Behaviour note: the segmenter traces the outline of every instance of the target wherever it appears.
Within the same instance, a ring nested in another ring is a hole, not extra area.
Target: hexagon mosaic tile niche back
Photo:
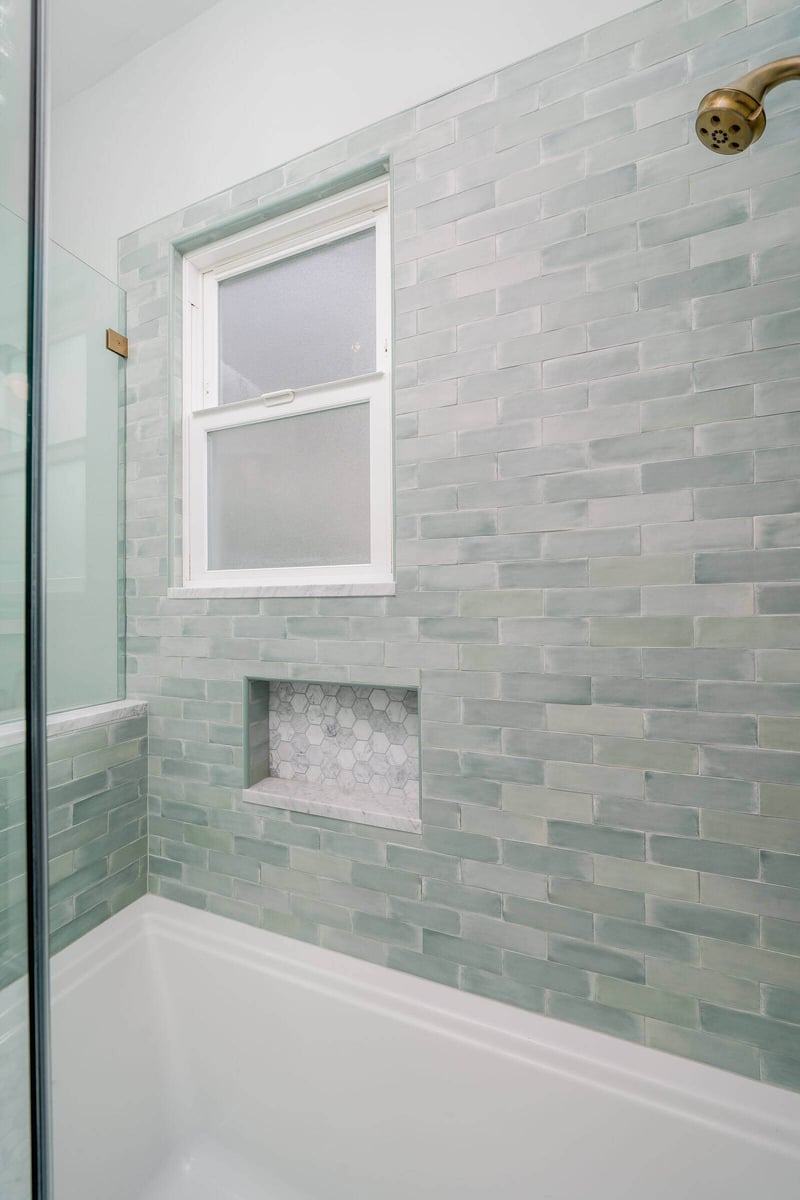
[[[269,774],[274,777],[313,783],[345,793],[367,785],[376,795],[417,797],[419,790],[419,738],[418,693],[411,689],[279,681],[271,683],[269,698]]]

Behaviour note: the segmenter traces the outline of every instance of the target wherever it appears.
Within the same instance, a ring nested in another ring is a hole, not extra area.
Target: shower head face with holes
[[[696,121],[696,132],[701,142],[709,149],[719,154],[730,155],[741,153],[760,138],[766,126],[766,117],[761,103],[749,94],[734,88],[723,88],[711,92],[701,101]]]

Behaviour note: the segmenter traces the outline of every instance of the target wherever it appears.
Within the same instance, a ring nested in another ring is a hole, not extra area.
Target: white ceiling
[[[53,105],[59,105],[118,69],[122,64],[214,5],[218,0],[52,0],[49,6],[52,92]]]

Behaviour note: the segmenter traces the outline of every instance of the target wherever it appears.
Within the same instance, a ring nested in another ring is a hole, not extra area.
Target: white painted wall
[[[197,17],[201,12],[213,6],[218,0],[138,0],[131,4],[102,0],[51,0],[49,7],[50,41],[54,51],[51,61],[51,92],[54,105],[64,103],[118,69],[135,56]]]
[[[640,0],[335,0],[223,0],[57,109],[52,122],[52,229],[54,238],[105,274],[116,278],[117,238],[166,214],[244,180],[329,141],[539,51],[640,6]]]

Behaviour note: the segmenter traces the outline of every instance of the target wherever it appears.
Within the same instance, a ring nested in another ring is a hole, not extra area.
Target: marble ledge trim
[[[273,597],[337,597],[392,596],[396,594],[396,586],[394,581],[380,582],[373,583],[341,584],[311,584],[300,587],[296,585],[206,587],[202,586],[168,587],[167,596],[171,599],[268,598]]]
[[[378,827],[417,833],[422,831],[418,800],[409,797],[387,796],[373,793],[367,788],[356,788],[346,793],[297,781],[269,777],[243,791],[243,799],[246,803],[326,817]]]
[[[47,731],[49,736],[56,736],[135,717],[146,715],[148,711],[148,701],[128,699],[51,714],[47,722]],[[16,745],[24,741],[25,733],[25,721],[14,721],[0,727],[0,748]]]

